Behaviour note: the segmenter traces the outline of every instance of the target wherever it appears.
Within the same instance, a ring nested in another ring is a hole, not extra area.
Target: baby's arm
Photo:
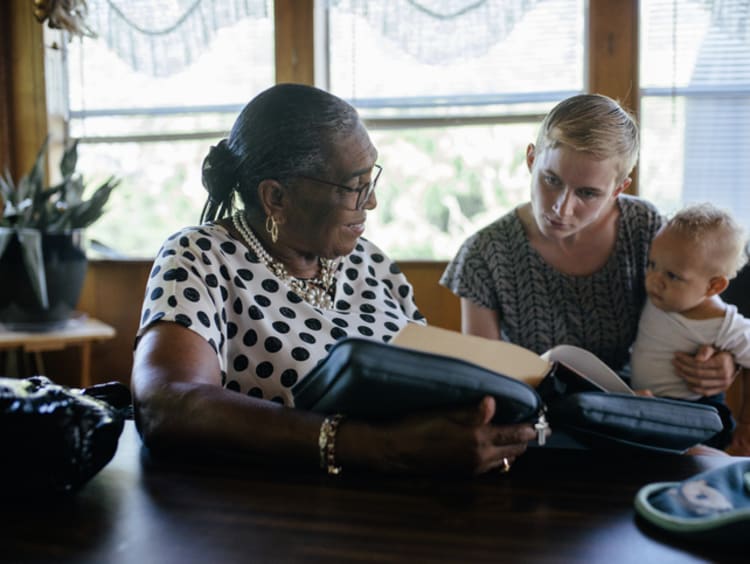
[[[737,367],[750,367],[750,319],[739,315],[734,307],[726,313],[729,317],[713,345],[702,345],[694,356],[679,352],[675,353],[673,364],[678,375],[686,381],[691,390],[705,396],[709,396],[728,390],[737,375]]]

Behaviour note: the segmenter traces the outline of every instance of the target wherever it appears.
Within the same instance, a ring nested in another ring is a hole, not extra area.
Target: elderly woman
[[[531,199],[467,239],[441,277],[441,282],[461,298],[463,332],[495,339],[503,338],[540,353],[560,343],[573,344],[591,351],[615,370],[626,368],[645,298],[644,282],[650,243],[663,221],[651,203],[624,194],[631,182],[630,174],[639,155],[638,128],[633,118],[615,101],[603,95],[583,94],[563,100],[546,115],[535,143],[529,144],[525,157],[531,176]],[[719,394],[729,387],[736,372],[732,355],[705,347],[695,355],[676,353],[673,363],[676,371],[692,390],[705,397]]]
[[[337,340],[350,335],[388,342],[407,322],[424,323],[414,301],[411,286],[393,262],[376,246],[362,237],[368,212],[376,207],[375,187],[383,169],[376,164],[377,152],[355,110],[343,100],[311,86],[275,85],[257,96],[242,110],[229,136],[208,152],[202,174],[209,197],[201,226],[186,228],[168,238],[154,263],[147,289],[137,341],[132,381],[137,423],[145,443],[155,448],[226,449],[276,462],[336,472],[343,466],[386,472],[436,472],[481,473],[493,468],[507,468],[536,435],[530,425],[498,426],[491,424],[496,404],[488,396],[475,407],[413,415],[383,424],[321,416],[295,408],[290,388],[320,362]],[[235,194],[242,201],[243,208],[235,211]]]

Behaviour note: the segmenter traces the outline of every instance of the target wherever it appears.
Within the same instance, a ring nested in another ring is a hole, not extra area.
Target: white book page
[[[539,383],[549,370],[551,363],[528,349],[507,342],[468,335],[436,327],[408,323],[391,342],[395,345],[425,352],[463,359],[488,369],[522,381],[533,387]]]
[[[576,372],[582,377],[608,392],[635,395],[633,391],[621,378],[593,353],[579,347],[571,345],[557,345],[540,356],[551,362],[557,361],[565,365],[572,370]]]

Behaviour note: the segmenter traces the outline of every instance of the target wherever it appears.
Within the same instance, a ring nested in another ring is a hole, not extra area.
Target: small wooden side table
[[[14,331],[4,330],[0,324],[0,350],[8,349],[17,351],[22,354],[33,354],[38,374],[45,374],[42,355],[43,351],[61,350],[71,346],[81,347],[81,371],[80,384],[82,388],[92,385],[90,369],[91,365],[91,349],[92,343],[113,338],[116,333],[114,328],[96,319],[85,317],[80,319],[73,319],[65,326],[54,330],[42,332],[32,332]]]

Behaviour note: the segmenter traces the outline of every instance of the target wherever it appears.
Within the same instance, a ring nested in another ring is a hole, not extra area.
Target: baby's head
[[[744,231],[728,212],[718,208],[709,203],[704,203],[685,207],[668,220],[662,231],[670,231],[681,241],[685,251],[692,254],[694,260],[700,262],[713,276],[723,276],[730,280],[746,262]]]
[[[709,204],[700,204],[687,207],[676,213],[655,236],[650,249],[646,283],[646,289],[654,305],[666,311],[684,313],[701,304],[704,300],[722,292],[746,261],[743,230],[728,213]]]

